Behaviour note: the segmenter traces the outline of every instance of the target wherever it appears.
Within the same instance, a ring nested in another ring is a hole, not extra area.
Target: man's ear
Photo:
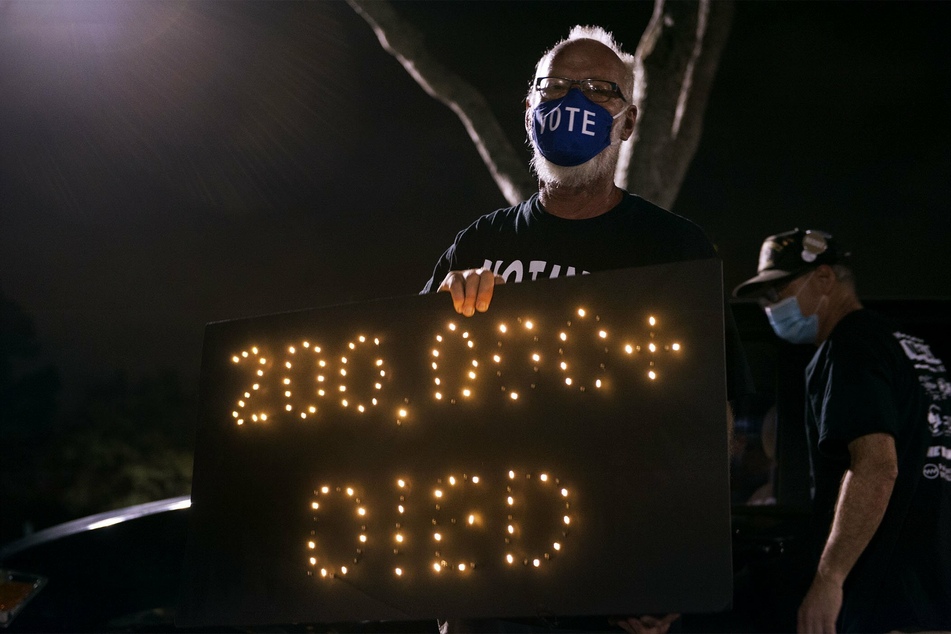
[[[828,294],[838,279],[832,267],[826,264],[822,264],[814,270],[814,279],[823,294]]]
[[[531,104],[529,99],[526,99],[525,104],[525,113],[524,117],[526,133],[530,135],[531,131],[532,121],[532,109]]]
[[[636,106],[632,105],[624,116],[625,118],[623,127],[621,133],[622,142],[628,140],[634,132],[635,125],[638,112]]]

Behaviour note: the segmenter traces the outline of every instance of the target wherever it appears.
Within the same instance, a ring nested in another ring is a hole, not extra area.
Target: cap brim
[[[745,298],[755,296],[762,292],[771,284],[780,280],[798,275],[801,271],[787,271],[772,269],[763,272],[739,285],[733,290],[732,294],[734,298]]]

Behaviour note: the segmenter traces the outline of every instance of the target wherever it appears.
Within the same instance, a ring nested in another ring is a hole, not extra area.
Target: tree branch
[[[424,46],[421,36],[416,29],[397,14],[389,2],[382,0],[347,0],[349,5],[370,25],[384,49],[396,58],[404,68],[429,95],[443,103],[457,114],[504,197],[513,205],[531,196],[537,189],[537,184],[528,172],[523,159],[516,151],[503,132],[482,94],[461,78],[450,71],[434,59]]]
[[[672,207],[687,170],[695,154],[702,132],[704,114],[722,51],[729,35],[734,9],[733,0],[656,0],[654,13],[635,54],[638,64],[635,80],[635,102],[638,108],[638,119],[631,140],[623,146],[616,176],[618,184],[666,208]]]

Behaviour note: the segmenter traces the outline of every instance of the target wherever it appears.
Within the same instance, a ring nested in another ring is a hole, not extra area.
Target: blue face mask
[[[764,308],[770,324],[777,336],[793,344],[808,344],[815,343],[818,335],[818,314],[814,314],[807,317],[803,315],[796,296],[792,296]]]
[[[592,159],[611,144],[611,132],[614,120],[619,114],[613,117],[607,109],[591,101],[579,89],[571,89],[564,97],[540,103],[534,108],[531,135],[540,153],[548,160],[557,165],[567,167],[579,165]]]

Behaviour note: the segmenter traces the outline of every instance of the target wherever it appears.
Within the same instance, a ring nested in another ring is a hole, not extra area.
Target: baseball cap
[[[792,279],[823,264],[832,265],[843,261],[850,254],[841,252],[836,242],[830,234],[817,230],[801,230],[797,229],[770,236],[765,239],[760,251],[757,275],[738,285],[733,291],[733,296],[737,298],[754,296],[768,287],[786,279]]]

